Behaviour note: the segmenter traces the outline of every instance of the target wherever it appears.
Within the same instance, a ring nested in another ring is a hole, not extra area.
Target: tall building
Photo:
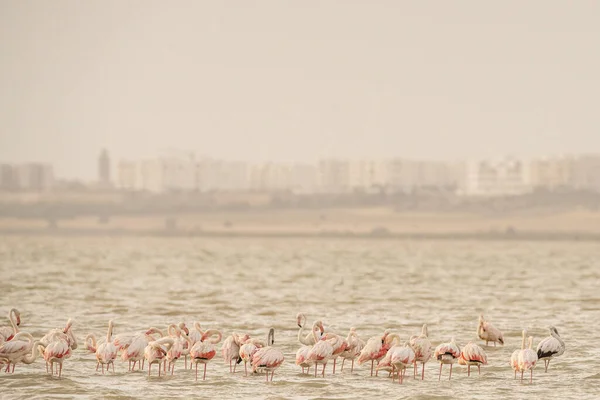
[[[550,157],[538,158],[531,161],[531,182],[534,188],[552,189],[573,186],[575,161],[572,157],[562,156],[558,157]]]
[[[99,157],[98,164],[98,178],[99,182],[102,186],[107,187],[111,186],[111,178],[110,174],[111,168],[109,155],[107,149],[102,149]]]
[[[14,165],[6,164],[0,164],[0,190],[5,191],[14,191],[19,188],[18,183],[18,179]]]

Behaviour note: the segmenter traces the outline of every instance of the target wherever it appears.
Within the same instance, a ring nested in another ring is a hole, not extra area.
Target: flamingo
[[[491,323],[484,320],[483,314],[480,314],[478,324],[477,334],[480,339],[486,341],[486,345],[487,347],[489,342],[493,342],[495,347],[497,342],[504,346],[504,338],[502,332],[491,324]]]
[[[426,362],[428,362],[431,357],[432,353],[431,348],[431,343],[428,337],[428,329],[427,324],[423,324],[421,334],[420,336],[414,336],[410,338],[409,343],[413,349],[415,353],[414,375],[416,378],[417,366],[417,362],[422,362],[422,380],[424,380],[424,374],[425,370],[424,366]]]
[[[523,330],[522,333],[522,345],[521,349],[517,349],[511,354],[510,363],[511,366],[514,371],[514,379],[516,379],[516,375],[519,370],[519,355],[521,351],[525,349],[525,343],[527,334],[527,330]]]
[[[546,373],[551,359],[555,357],[561,356],[565,351],[566,346],[564,342],[559,335],[557,330],[554,326],[549,328],[551,336],[545,338],[538,344],[537,349],[537,355],[539,360],[544,360],[545,366],[545,371]]]
[[[450,369],[449,380],[451,379],[452,371],[452,366],[457,360],[461,356],[461,351],[459,347],[456,343],[453,336],[450,341],[451,342],[441,344],[437,346],[434,352],[434,356],[440,363],[439,381],[441,378],[442,368],[444,364],[450,364]]]
[[[332,358],[333,360],[333,369],[332,373],[335,374],[336,365],[336,361],[340,354],[344,352],[348,345],[346,341],[343,338],[336,334],[331,333],[327,333],[321,336],[321,340],[329,340],[333,348]]]
[[[76,350],[78,346],[76,337],[72,330],[72,319],[69,318],[64,329],[52,329],[40,340],[40,344],[45,348],[40,352],[46,361],[46,372],[48,372],[48,366],[53,367],[54,362],[58,362],[60,368],[58,372],[60,378],[62,369],[62,364],[63,360],[70,357],[72,353],[72,350]],[[68,350],[64,348],[63,343],[67,346]],[[62,342],[60,343],[53,343],[55,342]]]
[[[50,364],[50,370],[53,376],[54,372],[54,368],[53,367],[54,363],[58,363],[59,367],[57,373],[58,371],[58,377],[60,378],[62,374],[62,367],[64,359],[69,358],[72,353],[72,349],[67,338],[63,337],[57,337],[48,343],[43,352],[43,356],[46,362],[46,365]]]
[[[519,370],[521,371],[521,382],[523,379],[524,371],[530,370],[530,383],[532,383],[533,375],[533,369],[535,368],[538,358],[537,353],[532,349],[533,341],[533,337],[529,335],[529,344],[528,348],[523,349],[519,354],[518,361]]]
[[[389,350],[388,353],[391,351],[392,353],[390,357],[390,363],[392,366],[392,376],[395,369],[398,371],[398,375],[399,383],[402,384],[403,382],[403,378],[405,374],[407,366],[414,365],[416,361],[415,356],[414,350],[410,347],[408,341],[402,346],[397,346]]]
[[[239,357],[244,363],[245,372],[245,376],[247,376],[247,363],[250,362],[252,366],[252,358],[255,353],[260,349],[258,348],[264,347],[264,343],[257,339],[248,339],[240,348],[239,353]]]
[[[360,339],[356,333],[356,329],[352,326],[346,339],[347,347],[345,351],[340,354],[340,356],[342,359],[342,364],[341,369],[343,372],[344,365],[344,361],[347,359],[352,361],[351,369],[351,374],[353,371],[354,361],[358,356],[365,345],[364,341]]]
[[[186,333],[174,325],[171,325],[174,334],[170,336],[174,339],[174,344],[168,349],[165,359],[165,363],[169,363],[169,368],[171,371],[171,375],[173,375],[174,371],[175,362],[183,355],[184,351],[184,343],[188,345],[189,349],[191,341],[188,337]]]
[[[324,378],[326,364],[333,354],[333,342],[337,341],[335,338],[327,340],[327,339],[323,337],[320,340],[317,336],[317,331],[314,329],[316,325],[313,325],[312,333],[314,337],[316,343],[308,352],[306,357],[306,361],[315,365],[315,378],[317,374],[317,369],[318,364],[323,364],[322,375]],[[322,324],[319,320],[315,322],[322,331],[323,329]]]
[[[14,370],[17,363],[21,362],[25,364],[30,364],[34,362],[37,357],[40,345],[41,345],[39,341],[33,341],[31,334],[24,332],[19,332],[9,341],[3,343],[0,347],[0,362],[7,364],[6,372],[10,372],[10,366],[12,363],[12,371],[14,374]],[[32,353],[29,355],[29,350]]]
[[[0,327],[0,344],[3,342],[7,342],[11,340],[19,331],[18,325],[19,326],[21,322],[20,313],[16,308],[12,308],[8,314],[8,318],[10,322],[11,326],[9,327]]]
[[[252,358],[252,363],[253,372],[256,372],[259,367],[265,369],[267,382],[269,381],[269,372],[271,372],[271,382],[272,382],[275,370],[284,362],[284,355],[280,349],[273,347],[274,341],[274,328],[270,328],[267,338],[267,346],[259,349],[255,353]]]
[[[312,329],[315,330],[318,325],[319,332],[320,330],[320,335],[315,339],[313,332],[307,333],[309,334],[304,335],[303,327],[306,322],[306,316],[302,313],[298,313],[296,317],[298,327],[300,328],[298,334],[298,341],[304,345],[313,346],[323,334],[324,330],[323,326],[320,320],[316,321],[313,325]]]
[[[157,334],[159,338],[163,338],[164,334],[161,330],[151,326],[147,331],[138,333],[131,337],[127,334],[118,338],[115,336],[113,340],[113,344],[118,347],[121,352],[121,360],[130,362],[129,363],[128,371],[133,371],[135,367],[137,361],[139,369],[143,370],[145,361],[144,354],[147,344],[157,339],[153,335]]]
[[[91,334],[86,337],[86,343],[89,350],[95,352],[97,363],[96,372],[101,364],[102,367],[102,372],[104,375],[104,365],[108,366],[107,367],[107,372],[110,365],[112,364],[114,374],[114,361],[117,356],[118,348],[114,345],[112,341],[113,322],[114,321],[110,320],[108,326],[106,341],[98,345],[97,344],[95,336]],[[92,343],[90,347],[89,342],[91,340]]]
[[[394,334],[390,334],[389,330],[386,330],[382,336],[371,337],[362,349],[357,360],[358,364],[361,365],[367,361],[371,361],[371,376],[373,376],[374,362],[381,360],[392,346],[394,340],[399,340],[398,336]]]
[[[310,351],[312,348],[312,346],[306,345],[301,347],[300,347],[296,353],[296,359],[295,364],[302,367],[302,373],[304,373],[304,369],[307,368],[307,373],[309,373],[310,368],[313,364],[307,360],[308,355]]]
[[[202,334],[201,340],[193,345],[190,350],[190,356],[196,367],[196,382],[198,378],[198,363],[204,363],[204,371],[203,380],[205,380],[206,374],[207,363],[215,357],[216,353],[216,349],[215,344],[220,342],[222,338],[222,333],[216,330],[210,329]],[[217,336],[216,338],[212,338],[212,336]]]
[[[229,367],[230,373],[235,373],[237,363],[241,362],[240,356],[239,354],[240,350],[240,346],[246,342],[250,337],[246,334],[242,335],[237,333],[233,333],[226,338],[223,342],[221,350],[223,355],[224,363],[229,363]],[[232,366],[232,361],[236,361],[234,362]]]
[[[149,342],[157,340],[151,335],[159,334],[162,339],[164,333],[156,328],[150,328],[145,332],[141,332],[131,338],[131,342],[128,344],[115,340],[112,341],[117,347],[121,346],[121,360],[129,362],[129,371],[134,371],[136,362],[137,362],[140,369],[143,369],[144,356],[144,352]]]
[[[189,353],[190,347],[191,347],[188,340],[182,340],[183,346],[182,355],[184,355],[185,363],[184,367],[187,371],[187,360]],[[185,323],[184,321],[180,322],[178,326],[182,333],[185,332],[185,334],[189,339],[189,336],[190,332]]]
[[[487,365],[487,356],[482,348],[475,343],[469,342],[463,349],[459,358],[459,364],[463,365],[467,365],[468,371],[468,376],[470,376],[470,365],[477,365],[480,376],[480,365]]]
[[[173,338],[169,337],[163,337],[157,340],[149,342],[144,350],[144,357],[148,364],[148,376],[152,375],[151,374],[151,364],[158,364],[158,375],[160,378],[161,364],[165,358],[168,351],[174,343]]]

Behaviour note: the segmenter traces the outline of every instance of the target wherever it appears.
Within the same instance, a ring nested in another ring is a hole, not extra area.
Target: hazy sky
[[[313,161],[320,157],[393,157],[447,159],[513,154],[526,156],[572,152],[600,152],[600,0],[434,1],[305,1],[220,1],[48,1],[0,0],[0,162],[51,161],[58,176],[88,178],[95,177],[100,147],[108,147],[114,159],[156,156],[174,149],[230,159],[292,161]]]

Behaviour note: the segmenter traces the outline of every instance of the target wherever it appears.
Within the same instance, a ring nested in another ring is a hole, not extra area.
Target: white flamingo
[[[101,365],[102,367],[102,374],[104,374],[104,367],[106,364],[107,372],[111,364],[113,367],[113,374],[114,372],[114,361],[117,357],[118,349],[113,343],[112,338],[113,326],[113,321],[111,320],[108,325],[106,340],[97,346],[95,335],[91,334],[86,337],[86,343],[89,350],[94,352],[97,360],[96,372]],[[89,345],[91,340],[91,346]]]
[[[537,349],[537,355],[539,360],[543,360],[545,364],[545,372],[547,372],[550,361],[552,358],[560,356],[564,354],[566,346],[555,327],[550,327],[550,336],[545,338],[538,344]]]
[[[216,344],[220,342],[222,338],[222,333],[216,330],[210,329],[202,334],[201,340],[195,343],[190,350],[190,356],[193,363],[195,363],[196,369],[196,382],[198,378],[198,364],[200,363],[204,364],[204,368],[203,381],[206,377],[207,364],[213,359],[216,354]],[[214,338],[211,336],[217,336]]]
[[[518,349],[514,351],[511,355],[510,362],[511,367],[514,371],[514,379],[516,379],[516,374],[520,371],[519,368],[519,355],[521,351],[525,349],[525,343],[527,334],[527,330],[523,330],[522,333],[522,344],[521,349]]]

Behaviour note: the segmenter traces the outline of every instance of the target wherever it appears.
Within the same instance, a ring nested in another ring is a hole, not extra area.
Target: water
[[[0,311],[4,316],[12,306],[22,312],[22,329],[39,338],[49,329],[63,326],[69,316],[75,319],[74,329],[81,346],[64,364],[62,380],[47,376],[42,359],[29,366],[18,365],[14,375],[0,373],[0,398],[95,398],[186,397],[201,398],[340,399],[381,397],[429,399],[474,398],[592,398],[600,396],[598,325],[600,318],[600,246],[596,243],[556,242],[470,242],[428,241],[255,239],[56,238],[0,238]],[[383,377],[370,378],[367,365],[332,376],[330,366],[325,379],[302,375],[293,362],[297,347],[295,314],[303,310],[311,323],[316,317],[323,320],[327,329],[345,335],[353,325],[364,340],[390,327],[405,339],[420,332],[421,323],[429,323],[430,338],[435,346],[455,335],[460,346],[475,337],[477,318],[481,312],[505,333],[506,347],[488,348],[489,365],[482,368],[482,375],[467,378],[464,368],[455,366],[452,380],[437,381],[438,363],[427,363],[425,381],[407,379],[402,387]],[[182,360],[177,363],[175,375],[160,378],[141,372],[127,373],[127,365],[117,361],[115,375],[95,373],[95,357],[82,349],[83,338],[89,333],[104,336],[109,318],[115,320],[115,333],[146,329],[151,326],[163,328],[169,323],[200,321],[203,327],[220,329],[225,335],[237,330],[264,337],[270,325],[276,329],[276,345],[283,350],[287,360],[275,374],[273,384],[266,384],[263,376],[243,377],[243,372],[230,375],[219,354],[209,366],[206,381],[195,382],[192,371],[184,371]],[[556,325],[568,348],[563,356],[552,361],[548,374],[537,367],[532,385],[514,381],[509,362],[511,352],[520,346],[520,331],[526,327],[535,338],[534,343],[548,335],[547,326]]]

